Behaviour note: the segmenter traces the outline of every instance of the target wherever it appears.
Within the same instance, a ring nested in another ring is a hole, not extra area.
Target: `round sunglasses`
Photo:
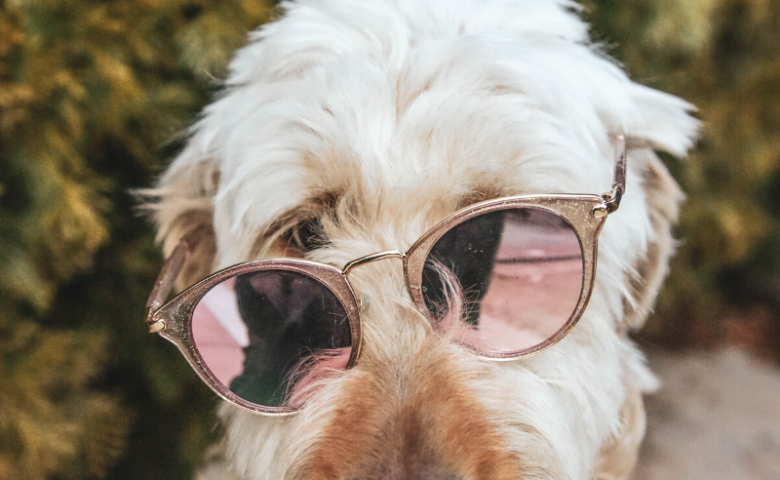
[[[578,322],[591,296],[596,271],[597,239],[608,214],[617,210],[625,190],[625,137],[616,138],[616,165],[612,190],[602,195],[584,194],[535,195],[506,197],[475,204],[452,214],[428,231],[406,251],[386,251],[355,259],[339,269],[327,264],[298,259],[265,259],[238,264],[214,273],[164,303],[203,232],[199,228],[185,235],[166,261],[147,302],[149,330],[174,343],[201,379],[220,397],[241,408],[263,415],[287,415],[297,412],[322,378],[357,364],[361,346],[361,306],[348,279],[350,272],[361,265],[389,258],[402,258],[407,289],[413,302],[439,332],[447,334],[472,353],[491,360],[515,360],[533,355],[559,342]]]

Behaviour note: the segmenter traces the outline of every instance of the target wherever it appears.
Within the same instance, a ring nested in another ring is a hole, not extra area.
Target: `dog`
[[[560,342],[533,356],[503,363],[483,359],[436,330],[410,300],[400,265],[389,260],[359,268],[349,279],[362,302],[362,353],[354,367],[319,380],[316,392],[294,416],[259,416],[226,402],[218,411],[225,428],[224,463],[207,468],[209,478],[338,480],[443,479],[494,480],[530,478],[565,480],[625,480],[632,470],[645,429],[641,394],[655,388],[655,380],[627,333],[642,326],[664,277],[675,245],[669,230],[677,219],[682,193],[654,151],[683,157],[693,145],[700,127],[690,103],[633,82],[590,38],[576,4],[563,0],[297,0],[281,3],[281,18],[258,29],[232,60],[222,93],[205,109],[184,146],[152,191],[154,219],[166,254],[170,254],[186,233],[198,228],[205,232],[178,281],[183,288],[219,269],[257,258],[302,258],[340,268],[357,257],[409,247],[438,222],[462,208],[487,200],[520,195],[605,192],[611,183],[616,136],[625,135],[627,146],[627,184],[620,210],[610,215],[599,237],[597,273],[589,303],[578,323]]]

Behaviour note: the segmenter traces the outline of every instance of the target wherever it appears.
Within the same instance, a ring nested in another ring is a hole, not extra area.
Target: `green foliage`
[[[135,216],[128,189],[148,186],[173,150],[163,147],[189,124],[211,95],[213,78],[221,76],[232,52],[245,42],[247,32],[269,18],[273,5],[264,1],[152,0],[142,1],[0,0],[0,479],[97,478],[108,475],[126,478],[186,478],[212,428],[213,417],[205,415],[214,402],[171,349],[143,333],[144,298],[160,264],[148,225]]]
[[[677,236],[682,240],[656,311],[646,330],[646,336],[666,342],[689,343],[703,334],[696,329],[714,330],[725,317],[744,314],[745,306],[756,305],[775,312],[768,317],[777,336],[780,322],[780,47],[780,0],[637,0],[625,3],[617,0],[590,0],[586,16],[602,38],[609,39],[610,50],[638,81],[681,96],[696,105],[704,122],[704,134],[698,148],[688,160],[666,162],[688,195]]]
[[[142,324],[144,299],[161,264],[149,225],[136,215],[130,189],[149,186],[178,146],[168,143],[186,128],[210,97],[233,50],[244,43],[246,32],[270,18],[271,0],[0,0],[0,480],[59,478],[188,478],[213,430],[215,397],[198,381],[174,348],[146,334]],[[698,106],[706,127],[700,147],[689,160],[666,162],[689,196],[678,235],[683,240],[669,281],[647,335],[669,342],[692,337],[690,325],[716,325],[724,313],[753,304],[780,313],[780,75],[780,0],[588,0],[586,17],[637,81],[680,95]]]

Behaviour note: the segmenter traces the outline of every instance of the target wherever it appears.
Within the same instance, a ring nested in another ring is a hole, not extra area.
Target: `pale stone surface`
[[[780,370],[777,366],[751,358],[748,354],[732,349],[715,352],[687,353],[683,355],[654,353],[650,357],[650,364],[665,386],[656,394],[646,397],[648,416],[648,433],[632,480],[780,480]]]

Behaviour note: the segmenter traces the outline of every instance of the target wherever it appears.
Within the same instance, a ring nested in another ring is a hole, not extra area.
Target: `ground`
[[[633,480],[780,480],[780,368],[735,349],[725,349],[714,352],[698,352],[681,354],[657,353],[650,354],[650,364],[664,384],[656,395],[646,397],[648,416],[648,432]]]

